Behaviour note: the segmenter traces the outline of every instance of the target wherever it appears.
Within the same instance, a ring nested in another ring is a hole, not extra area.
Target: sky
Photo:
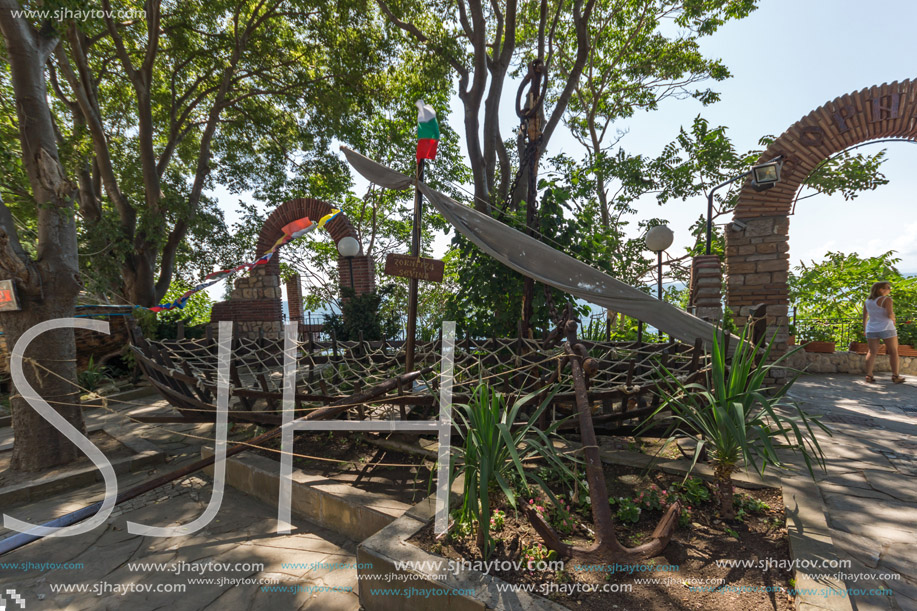
[[[721,101],[705,108],[696,100],[668,100],[658,111],[640,113],[614,127],[629,131],[620,144],[629,152],[654,156],[700,113],[714,126],[723,125],[739,153],[758,148],[759,137],[780,134],[810,111],[840,95],[885,82],[915,78],[913,25],[917,20],[917,3],[913,0],[879,0],[867,4],[860,0],[759,0],[760,8],[744,20],[728,23],[712,36],[700,40],[704,55],[723,59],[733,78],[710,85],[721,94]],[[890,183],[847,202],[840,196],[818,195],[800,202],[790,221],[790,265],[822,259],[827,251],[855,252],[870,257],[892,249],[898,251],[900,271],[917,273],[917,217],[911,213],[917,185],[917,144],[904,142],[861,147],[857,152],[872,153],[887,148],[887,160],[882,169]],[[659,206],[649,197],[638,204],[638,219],[667,218],[676,238],[670,252],[679,256],[690,243],[689,227],[706,208],[704,196]],[[578,143],[560,129],[550,142],[548,154],[579,149]],[[501,111],[504,134],[516,123],[513,95],[505,94]],[[219,190],[215,192],[233,221],[238,197]],[[450,126],[462,130],[460,103],[453,98]],[[450,241],[444,234],[434,241],[434,256],[442,256]],[[504,92],[516,92],[516,83],[505,87]]]
[[[672,101],[658,112],[642,114],[625,123],[629,131],[622,144],[634,152],[656,153],[699,113],[715,125],[725,125],[738,152],[757,148],[757,139],[766,134],[778,135],[809,112],[843,94],[881,83],[915,78],[913,24],[917,19],[917,3],[910,0],[882,0],[872,3],[848,0],[762,0],[761,7],[745,20],[729,23],[701,43],[705,56],[723,58],[734,77],[712,86],[721,93],[721,101],[704,109],[695,101]],[[882,169],[890,183],[847,202],[841,196],[818,195],[800,202],[790,222],[790,262],[821,260],[828,251],[856,252],[870,257],[894,248],[902,259],[900,270],[917,272],[917,218],[911,213],[917,181],[917,144],[904,142],[863,146],[857,152],[872,153],[887,148],[887,160]],[[689,241],[688,226],[706,209],[703,197],[660,207],[651,203],[640,210],[649,217],[655,212],[669,219],[676,238],[673,248],[686,247]]]

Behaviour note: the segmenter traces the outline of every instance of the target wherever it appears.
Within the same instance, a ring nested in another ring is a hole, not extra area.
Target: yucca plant
[[[508,406],[505,395],[480,382],[473,392],[469,403],[457,405],[455,412],[461,422],[464,444],[460,452],[463,459],[457,471],[464,474],[464,497],[459,520],[464,523],[478,522],[477,544],[485,559],[489,558],[494,546],[489,531],[494,491],[501,490],[511,507],[516,508],[517,493],[512,482],[535,482],[555,504],[556,499],[543,480],[532,469],[526,470],[523,463],[531,459],[539,458],[573,480],[574,476],[554,447],[550,439],[555,434],[560,421],[554,423],[543,431],[537,427],[538,419],[551,402],[554,393],[549,394],[531,413],[524,424],[515,430],[511,428],[524,407],[539,393],[532,393],[519,398]]]
[[[78,373],[78,382],[81,387],[89,391],[94,391],[104,384],[113,382],[112,378],[106,374],[104,368],[95,364],[93,355],[90,358],[85,369]]]
[[[667,397],[642,426],[648,429],[655,414],[671,409],[673,422],[668,434],[667,444],[681,438],[697,439],[690,470],[705,448],[714,471],[721,516],[725,519],[734,519],[732,475],[742,461],[762,476],[768,464],[781,468],[787,468],[776,453],[774,442],[781,440],[791,449],[802,456],[810,474],[814,478],[813,459],[824,470],[824,455],[813,431],[813,424],[830,435],[831,431],[815,417],[809,415],[795,402],[788,399],[787,393],[798,377],[798,373],[779,387],[765,387],[765,381],[795,350],[767,363],[773,344],[773,339],[764,347],[764,337],[756,345],[747,340],[744,329],[731,357],[727,357],[725,334],[718,328],[715,333],[712,349],[709,388],[698,383],[685,384],[665,367],[658,368]]]

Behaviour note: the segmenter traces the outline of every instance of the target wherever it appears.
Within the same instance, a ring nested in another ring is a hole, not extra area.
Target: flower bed
[[[692,591],[692,584],[704,586],[725,584],[732,588],[789,588],[790,572],[782,570],[763,571],[759,568],[717,567],[716,560],[771,558],[787,566],[789,558],[781,491],[769,489],[742,491],[736,495],[738,520],[729,524],[719,519],[712,490],[699,479],[689,478],[682,487],[682,477],[656,473],[644,479],[644,471],[618,465],[604,466],[617,535],[623,545],[636,546],[647,539],[665,510],[677,497],[685,506],[674,535],[661,556],[617,568],[573,560],[551,570],[538,570],[539,564],[560,560],[554,552],[545,547],[524,515],[513,511],[503,498],[491,518],[491,532],[497,543],[489,560],[517,563],[512,569],[492,571],[493,575],[513,584],[530,584],[553,601],[570,608],[592,610],[617,607],[630,610],[694,608],[791,610],[791,600],[781,592]],[[519,500],[530,505],[568,541],[583,547],[592,543],[590,497],[584,492],[571,495],[558,480],[551,480],[550,487],[561,503],[558,507],[542,494]],[[452,560],[483,560],[469,525],[455,525],[447,536],[437,541],[429,525],[411,540],[425,550]],[[588,593],[572,591],[589,585],[612,591]],[[656,584],[636,583],[647,578],[659,579]]]

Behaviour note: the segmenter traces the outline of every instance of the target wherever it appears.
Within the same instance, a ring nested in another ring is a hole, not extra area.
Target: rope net
[[[467,339],[456,339],[455,349],[453,399],[457,404],[467,401],[475,386],[483,382],[506,394],[523,395],[551,388],[554,407],[570,411],[574,409],[574,388],[563,345],[552,341],[518,338]],[[405,354],[402,342],[350,341],[315,342],[307,333],[307,339],[297,342],[296,411],[315,409],[358,394],[405,373]],[[659,367],[664,367],[685,380],[705,365],[701,348],[673,341],[668,343],[602,342],[581,341],[594,361],[594,373],[588,377],[589,399],[598,403],[603,414],[648,404],[657,384]],[[210,338],[150,341],[135,336],[134,350],[145,373],[176,407],[189,412],[214,410],[217,389],[217,343]],[[231,410],[280,415],[283,389],[282,366],[284,339],[233,339],[231,369]],[[415,348],[415,369],[425,373],[411,385],[401,385],[370,400],[349,406],[360,419],[404,417],[411,408],[437,405],[442,341],[419,342]]]

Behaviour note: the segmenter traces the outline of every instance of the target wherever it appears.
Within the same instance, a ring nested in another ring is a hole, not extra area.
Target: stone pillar
[[[236,280],[229,300],[215,305],[211,313],[211,324],[224,320],[233,320],[234,324],[233,337],[257,338],[263,332],[265,338],[276,339],[282,338],[282,297],[279,276],[272,274],[262,266],[254,268],[251,273]]]
[[[737,326],[741,328],[747,324],[754,310],[762,313],[766,324],[765,334],[766,342],[774,341],[771,356],[772,360],[786,353],[788,346],[788,298],[787,283],[789,268],[788,238],[789,220],[785,215],[741,219],[741,227],[727,231],[726,238],[727,266],[727,301]],[[769,383],[781,382],[786,375],[786,370],[775,369]]]
[[[693,258],[692,262],[690,286],[690,303],[694,308],[695,315],[705,320],[713,322],[722,320],[722,303],[721,299],[722,273],[719,255],[698,255]]]
[[[728,303],[737,326],[745,326],[753,310],[761,305],[766,305],[767,336],[768,340],[776,334],[774,354],[779,355],[786,351],[788,338],[788,296],[786,284],[789,270],[788,216],[776,216],[742,219],[743,228],[729,230],[726,235],[727,263],[727,289]]]

